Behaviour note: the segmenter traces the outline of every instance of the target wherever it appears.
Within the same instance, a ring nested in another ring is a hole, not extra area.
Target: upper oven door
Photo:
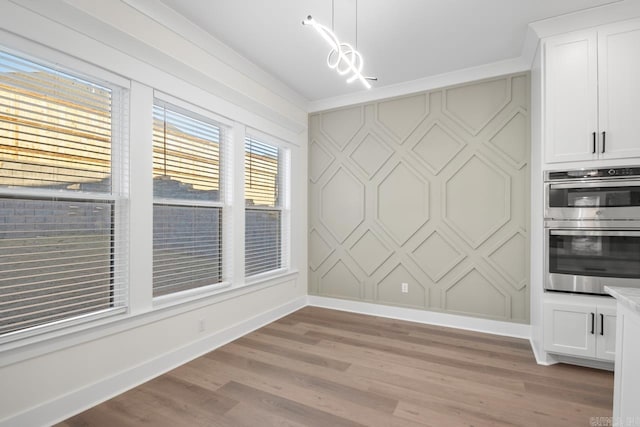
[[[607,180],[545,183],[545,218],[557,220],[607,220],[630,219],[640,219],[640,179],[618,180]]]

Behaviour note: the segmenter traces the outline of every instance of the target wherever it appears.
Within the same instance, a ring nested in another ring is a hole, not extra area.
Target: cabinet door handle
[[[603,336],[604,334],[604,316],[601,312],[600,314],[601,328],[600,335]]]
[[[592,312],[591,315],[591,329],[590,333],[593,334],[595,333],[595,313]]]
[[[606,141],[606,133],[604,130],[602,133],[602,153],[605,153]]]
[[[592,154],[595,154],[596,152],[596,132],[593,132],[592,137]]]

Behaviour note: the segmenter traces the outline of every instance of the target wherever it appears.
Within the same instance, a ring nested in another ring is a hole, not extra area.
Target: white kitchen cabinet
[[[598,78],[599,112],[598,117],[600,136],[600,158],[619,158],[640,157],[640,119],[640,21],[631,21],[598,30]],[[601,138],[605,131],[605,139]]]
[[[596,306],[597,312],[597,317],[596,322],[599,326],[596,339],[596,358],[604,360],[615,360],[615,352],[616,346],[615,342],[616,320],[616,313],[617,311],[615,306],[612,307],[600,304]]]
[[[615,324],[616,314],[615,301],[607,297],[555,294],[546,293],[544,299],[544,347],[547,352],[558,354],[610,361],[615,359]]]
[[[545,71],[544,75],[545,93],[544,115],[545,121],[545,159],[547,163],[629,158],[640,157],[640,144],[637,139],[640,134],[640,121],[637,116],[640,106],[640,20],[633,20],[589,30],[560,35],[545,40]]]

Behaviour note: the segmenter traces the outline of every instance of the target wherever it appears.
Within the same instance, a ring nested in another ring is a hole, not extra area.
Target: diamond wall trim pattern
[[[440,233],[434,230],[431,234],[418,245],[410,254],[412,258],[421,269],[430,277],[433,282],[437,282],[459,263],[466,258],[465,254],[457,250],[453,243]]]
[[[435,121],[412,148],[412,150],[434,176],[439,174],[442,169],[448,165],[465,146],[465,142],[448,129],[444,123]]]
[[[386,145],[380,138],[374,134],[369,132],[364,137],[349,156],[358,167],[365,173],[368,178],[374,176],[393,154],[393,150]]]
[[[476,84],[464,85],[447,89],[444,90],[444,99],[443,112],[458,124],[460,128],[465,130],[472,135],[477,135],[508,105],[511,100],[511,86],[509,81],[505,79],[495,79],[486,81],[481,84]],[[467,102],[470,100],[482,100],[482,102]]]
[[[364,124],[363,107],[354,107],[331,112],[324,113],[320,118],[320,127],[325,139],[333,143],[339,150],[343,150],[355,136]]]
[[[523,73],[310,115],[309,202],[309,294],[525,323],[529,321],[529,121],[529,75]],[[402,291],[401,283],[407,283],[407,292]]]
[[[309,176],[312,183],[316,183],[319,179],[326,171],[336,158],[333,156],[316,141],[315,140],[311,142],[309,152]]]
[[[376,121],[379,127],[392,137],[396,143],[403,144],[407,138],[427,116],[429,112],[428,98],[428,94],[420,94],[416,95],[382,102],[376,105]]]

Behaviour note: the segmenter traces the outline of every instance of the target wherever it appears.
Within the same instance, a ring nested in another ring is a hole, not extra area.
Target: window
[[[125,278],[126,256],[125,203],[126,175],[122,112],[124,89],[73,75],[0,51],[0,341],[30,333],[40,332],[105,315],[124,311],[126,305]]]
[[[223,279],[221,169],[221,140],[225,129],[198,115],[156,100],[154,106],[153,151],[153,181],[154,197],[153,220],[153,296],[157,297],[182,291],[220,283]]]
[[[284,211],[284,187],[283,183],[285,150],[249,137],[245,141],[245,276],[249,277],[285,267],[283,228],[285,222]]]

